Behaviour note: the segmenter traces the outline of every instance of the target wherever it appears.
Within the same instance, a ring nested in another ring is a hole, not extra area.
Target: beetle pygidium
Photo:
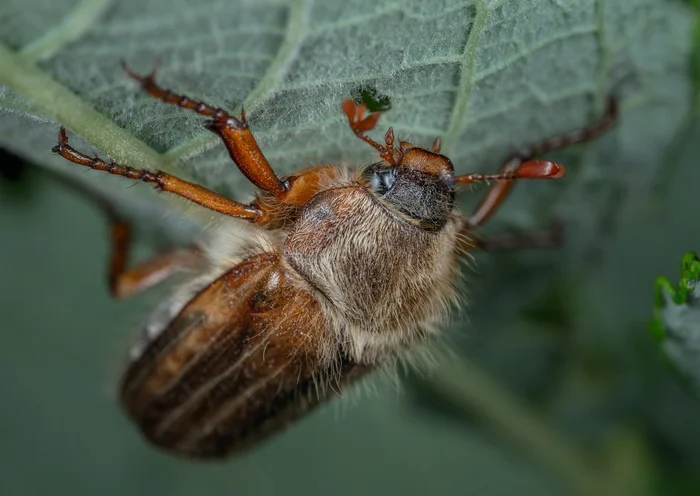
[[[392,362],[439,329],[454,294],[459,256],[467,247],[468,233],[483,223],[500,205],[516,179],[552,179],[564,176],[563,165],[533,158],[538,154],[598,135],[615,121],[615,104],[597,124],[542,142],[512,155],[497,174],[455,175],[452,162],[441,153],[438,140],[429,151],[404,141],[396,142],[390,128],[382,145],[365,134],[376,126],[380,114],[348,99],[341,104],[353,133],[378,151],[378,162],[354,169],[332,165],[314,166],[281,180],[261,153],[245,119],[158,87],[153,73],[142,77],[126,69],[149,95],[209,117],[204,126],[219,136],[237,167],[259,189],[252,204],[238,203],[204,188],[162,172],[137,169],[87,156],[72,148],[62,127],[54,152],[79,165],[144,182],[234,219],[198,247],[162,254],[133,268],[126,267],[130,233],[129,224],[113,215],[111,232],[114,249],[110,267],[110,288],[116,297],[130,296],[185,268],[195,275],[150,315],[141,341],[135,346],[121,385],[122,404],[148,440],[170,452],[201,458],[222,457],[240,451],[284,426],[370,370]],[[456,186],[486,180],[494,181],[472,216],[464,217],[454,211]]]

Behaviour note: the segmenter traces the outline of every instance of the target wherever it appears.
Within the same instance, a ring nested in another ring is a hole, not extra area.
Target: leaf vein
[[[36,62],[50,58],[64,46],[78,39],[90,30],[95,22],[109,6],[111,0],[84,0],[60,23],[56,27],[21,50],[20,54],[29,62]]]
[[[308,22],[308,11],[311,0],[294,0],[290,7],[289,14],[289,19],[283,41],[275,58],[258,84],[245,100],[243,106],[247,111],[251,112],[270,96],[279,82],[286,74],[291,63],[296,56],[302,40],[306,34]],[[166,152],[163,156],[163,160],[169,164],[191,157],[210,149],[219,142],[219,138],[212,134],[205,134],[196,137]]]
[[[505,69],[506,67],[527,57],[539,50],[543,49],[556,42],[576,36],[584,36],[597,32],[599,26],[595,25],[584,25],[575,28],[569,31],[561,32],[547,38],[539,41],[523,49],[514,55],[510,57],[500,60],[487,69],[474,74],[473,78],[473,82],[478,82],[493,74]]]
[[[448,152],[452,151],[460,133],[470,99],[471,90],[473,85],[473,70],[476,57],[477,47],[480,36],[485,29],[487,23],[489,11],[482,0],[475,4],[476,12],[460,63],[461,67],[461,72],[452,113],[451,115],[447,132],[443,140],[444,149]]]
[[[146,144],[133,136],[100,113],[71,91],[5,45],[0,43],[0,82],[19,95],[31,102],[33,106],[38,107],[41,113],[40,118],[45,117],[65,125],[112,158],[120,162],[152,168],[157,168],[161,163],[159,154]]]

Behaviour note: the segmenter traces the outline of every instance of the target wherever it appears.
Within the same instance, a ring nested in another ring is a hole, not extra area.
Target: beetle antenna
[[[517,169],[496,174],[487,174],[473,173],[455,177],[455,182],[465,184],[485,181],[498,180],[533,179],[559,179],[565,175],[566,171],[564,166],[555,162],[544,160],[531,160],[521,164]]]

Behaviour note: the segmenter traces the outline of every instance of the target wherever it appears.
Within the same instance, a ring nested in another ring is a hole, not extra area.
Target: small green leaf
[[[649,326],[651,333],[659,342],[671,365],[687,379],[691,382],[696,389],[700,390],[700,260],[695,253],[689,252],[684,255],[681,264],[681,273],[678,284],[674,286],[666,277],[659,277],[656,282],[655,289],[655,298],[654,317]]]
[[[361,103],[365,105],[370,112],[385,112],[391,109],[391,102],[388,96],[380,94],[375,87],[367,87],[358,89],[358,95],[354,98],[355,102],[359,104]]]

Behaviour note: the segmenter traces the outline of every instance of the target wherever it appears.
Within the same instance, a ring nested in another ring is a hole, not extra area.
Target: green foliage
[[[690,0],[686,3],[690,4],[693,23],[691,33],[691,45],[690,52],[687,62],[691,83],[689,89],[689,104],[685,112],[685,116],[675,137],[667,147],[667,152],[664,160],[666,167],[658,171],[652,185],[652,189],[656,203],[662,203],[670,183],[675,175],[674,173],[685,145],[693,140],[700,124],[700,0]]]
[[[689,252],[684,255],[681,264],[681,273],[678,284],[674,286],[666,277],[659,277],[656,282],[655,289],[655,298],[654,317],[650,325],[650,330],[652,334],[660,343],[671,364],[700,392],[700,260],[695,253]]]
[[[361,88],[358,92],[358,96],[355,98],[355,102],[359,104],[361,103],[365,105],[370,112],[386,112],[391,109],[391,102],[389,97],[385,95],[381,95],[373,86],[368,88]]]

